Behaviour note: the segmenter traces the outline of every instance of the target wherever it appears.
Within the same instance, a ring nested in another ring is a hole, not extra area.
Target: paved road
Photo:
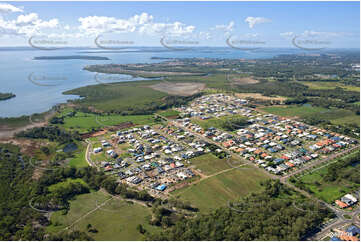
[[[271,174],[263,169],[261,169],[253,163],[250,161],[246,160],[242,158],[238,155],[232,152],[231,152],[227,149],[223,149],[224,151],[234,159],[236,160],[240,160],[245,163],[251,166],[252,166],[268,176],[274,179],[279,179],[279,177],[275,175]],[[178,127],[186,130],[191,133],[195,136],[202,140],[216,145],[219,146],[219,143],[216,142],[198,133],[197,133],[190,129],[180,124],[173,120],[170,121],[174,124],[174,125]]]
[[[336,154],[334,154],[324,159],[313,162],[308,165],[301,168],[296,171],[289,174],[283,177],[276,176],[265,171],[264,169],[260,168],[253,163],[247,160],[241,159],[248,164],[253,166],[274,179],[278,179],[283,184],[297,191],[307,197],[329,208],[336,214],[337,218],[324,228],[318,233],[308,240],[312,240],[316,238],[322,238],[322,234],[323,235],[330,232],[328,231],[333,228],[337,228],[343,225],[354,222],[359,224],[357,216],[360,212],[358,210],[354,212],[345,211],[337,208],[313,196],[307,192],[296,187],[292,184],[288,182],[288,178],[304,171],[322,163],[332,160],[336,158],[344,155],[351,152],[356,149],[359,149],[359,146],[355,146]],[[184,129],[203,140],[216,145],[219,146],[219,144],[210,139],[207,138],[202,135],[195,132],[187,128],[173,120],[169,120],[176,126],[180,128]],[[237,159],[240,159],[240,157],[232,152],[231,152],[226,149],[224,149],[228,154]],[[345,219],[343,215],[352,215],[353,219]]]
[[[296,170],[295,172],[290,173],[285,176],[282,177],[281,180],[286,180],[292,176],[296,175],[303,172],[304,171],[320,164],[337,158],[351,152],[356,149],[359,149],[359,145],[352,147],[343,151],[332,155],[323,159],[322,159],[312,162],[309,164]]]
[[[257,169],[273,179],[278,179],[283,184],[297,191],[307,197],[327,207],[332,210],[336,214],[337,218],[325,227],[318,233],[310,238],[308,240],[313,240],[322,238],[322,236],[325,237],[325,234],[329,233],[329,229],[337,228],[348,223],[354,223],[358,222],[357,216],[359,213],[359,211],[352,212],[344,211],[333,206],[313,196],[305,191],[300,189],[296,187],[292,184],[288,182],[288,178],[304,171],[322,163],[332,160],[338,157],[346,154],[354,150],[360,146],[356,146],[351,148],[330,156],[324,159],[313,162],[308,165],[301,168],[283,177],[281,177],[271,174],[263,169],[260,168],[250,161],[243,159],[238,155],[232,152],[227,149],[222,149],[233,158],[237,160],[241,160]],[[219,144],[208,138],[200,134],[195,132],[188,128],[178,123],[177,121],[168,119],[162,116],[160,116],[177,127],[184,129],[191,133],[195,136],[209,143],[219,146]],[[87,141],[88,145],[86,155],[86,159],[90,166],[93,166],[92,162],[91,162],[89,149],[91,148],[91,143]],[[352,219],[345,219],[344,215],[352,215]]]
[[[89,165],[89,166],[96,167],[92,161],[91,160],[91,156],[90,158],[92,150],[92,146],[91,142],[87,139],[85,139],[85,142],[88,144],[87,147],[85,154],[85,159]]]

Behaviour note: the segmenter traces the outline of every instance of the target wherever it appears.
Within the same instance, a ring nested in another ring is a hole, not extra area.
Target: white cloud
[[[191,34],[195,30],[195,26],[190,25],[188,26],[180,22],[175,22],[173,23],[149,23],[144,25],[139,28],[139,33],[143,33],[151,35],[157,34],[166,35],[176,36],[183,35]]]
[[[20,8],[16,7],[13,5],[6,3],[0,3],[0,13],[9,13],[22,12],[24,11]]]
[[[48,21],[45,21],[39,18],[38,14],[34,13],[29,13],[31,14],[22,15],[18,16],[16,20],[5,20],[1,18],[0,19],[0,33],[2,33],[2,35],[24,35],[29,37],[30,36],[37,34],[41,34],[43,30],[51,28],[52,29],[58,27],[59,22],[58,19],[52,19]]]
[[[199,39],[201,39],[210,40],[212,37],[211,33],[204,31],[200,31],[198,37],[199,35]]]
[[[153,16],[146,13],[143,13],[139,15],[135,15],[128,19],[118,19],[113,17],[95,16],[90,16],[82,18],[82,17],[78,19],[80,23],[79,29],[84,32],[88,34],[95,34],[115,32],[134,32],[138,27],[146,24],[152,22]]]
[[[83,32],[91,35],[95,34],[120,32],[127,33],[138,32],[144,34],[161,34],[178,35],[190,33],[194,32],[195,26],[188,26],[180,22],[168,23],[160,23],[154,22],[154,17],[147,13],[142,13],[139,15],[135,15],[127,19],[118,19],[113,17],[95,16],[90,16],[79,19],[80,24],[79,29]]]
[[[280,33],[280,36],[283,37],[288,38],[294,36],[294,33],[292,32],[283,32],[285,33]]]
[[[353,33],[345,32],[325,32],[310,30],[305,30],[304,32],[299,35],[299,36],[308,37],[315,38],[313,37],[322,38],[328,38],[345,37],[353,37],[358,36]]]
[[[247,17],[245,20],[245,22],[247,22],[249,26],[249,28],[253,28],[256,24],[266,23],[271,22],[271,20],[263,17]]]
[[[27,24],[32,23],[40,19],[38,17],[38,14],[35,13],[31,13],[26,15],[21,15],[17,17],[16,23],[19,24]]]
[[[216,30],[220,30],[226,32],[232,32],[235,24],[234,21],[232,21],[227,25],[217,25],[213,28]]]

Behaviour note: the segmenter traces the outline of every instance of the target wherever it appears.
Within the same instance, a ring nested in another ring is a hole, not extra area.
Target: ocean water
[[[159,59],[152,59],[152,57],[173,58],[191,58],[195,57],[214,58],[269,58],[281,54],[287,54],[296,53],[298,49],[271,49],[266,51],[254,52],[248,52],[236,50],[229,48],[201,48],[197,50],[177,51],[162,48],[142,47],[141,48],[112,52],[96,49],[83,49],[41,50],[30,48],[0,48],[0,92],[13,92],[17,97],[4,101],[0,101],[0,117],[18,117],[24,115],[29,115],[46,111],[56,104],[63,103],[70,99],[78,98],[77,96],[67,95],[63,95],[62,92],[84,86],[98,84],[94,73],[83,70],[83,66],[94,64],[105,64],[112,63],[119,64],[142,63],[153,63],[163,61]],[[44,56],[70,56],[73,55],[80,55],[108,57],[110,60],[45,60],[34,60],[33,57]],[[141,78],[132,78],[128,76],[120,75],[126,81],[130,81],[145,80]],[[112,82],[111,78],[108,82]]]

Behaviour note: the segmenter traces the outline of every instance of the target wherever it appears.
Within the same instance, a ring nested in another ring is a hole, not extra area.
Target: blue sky
[[[290,47],[292,40],[296,37],[305,40],[317,40],[330,47],[359,48],[360,12],[359,2],[0,2],[0,46],[26,46],[29,38],[46,38],[56,40],[66,40],[66,45],[85,46],[94,46],[94,39],[100,35],[103,44],[129,44],[147,46],[159,46],[161,38],[165,38],[168,43],[176,45],[225,46],[226,40],[231,39],[236,45],[241,39],[243,44],[262,44],[271,47]]]

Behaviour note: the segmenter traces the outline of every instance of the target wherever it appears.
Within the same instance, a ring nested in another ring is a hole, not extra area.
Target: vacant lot
[[[255,84],[260,82],[252,77],[242,77],[241,75],[233,74],[227,74],[227,79],[231,82],[235,84],[241,85],[250,84]]]
[[[353,182],[347,177],[343,177],[334,181],[330,182],[326,182],[323,178],[328,172],[329,166],[325,166],[310,173],[302,176],[297,179],[303,182],[305,186],[313,192],[315,196],[331,204],[337,199],[338,199],[347,193],[353,192],[359,189],[359,184]],[[351,165],[343,168],[339,171],[343,174],[357,173],[357,171],[359,176],[360,165],[359,163],[352,166]],[[353,154],[352,152],[349,156]]]
[[[193,166],[194,165],[198,170],[199,168],[200,172],[206,175],[211,175],[217,172],[219,172],[223,170],[231,168],[231,166],[227,163],[227,159],[220,159],[214,155],[210,153],[209,153],[197,157],[190,160]],[[232,162],[231,165],[233,164]]]
[[[319,107],[315,107],[308,105],[301,105],[303,106],[295,105],[288,105],[286,106],[274,106],[262,108],[263,111],[281,116],[290,117],[303,117],[312,114],[325,112],[328,110],[325,108]]]
[[[140,205],[130,203],[114,198],[108,201],[106,205],[89,214],[84,216],[111,197],[99,191],[77,196],[76,199],[70,202],[70,211],[65,215],[63,215],[61,210],[52,214],[51,219],[52,224],[47,227],[48,231],[56,232],[62,230],[67,226],[73,224],[73,228],[87,233],[96,240],[142,240],[142,236],[136,229],[137,224],[142,224],[145,229],[149,230],[157,229],[147,224],[146,217],[151,214],[150,209]],[[87,225],[89,224],[99,232],[93,233],[87,231]]]
[[[339,87],[347,90],[348,91],[355,91],[360,92],[360,87],[348,85],[346,85],[340,82],[326,82],[320,81],[322,82],[312,81],[303,81],[301,83],[307,86],[312,89],[333,89],[337,87]]]
[[[171,82],[173,83],[167,82],[162,82],[150,86],[152,89],[170,94],[170,95],[189,96],[193,95],[197,93],[198,93],[204,89],[206,85],[202,83],[191,83]]]
[[[183,200],[188,201],[197,207],[203,212],[207,212],[221,206],[227,205],[228,201],[233,201],[237,199],[241,196],[244,196],[251,192],[256,192],[261,190],[260,181],[266,180],[269,177],[256,169],[234,169],[200,181],[200,182],[173,192],[172,194]]]
[[[278,96],[274,97],[265,96],[259,93],[236,93],[235,95],[240,98],[244,99],[251,98],[260,100],[271,101],[280,101],[282,102],[286,100],[288,98]]]
[[[178,117],[178,116],[180,112],[177,111],[172,109],[167,109],[169,110],[160,111],[156,112],[160,115],[167,118],[174,118]]]
[[[77,112],[75,116],[69,117],[65,117],[64,122],[61,126],[67,129],[77,130],[81,133],[89,132],[93,129],[106,127],[107,126],[111,126],[118,125],[124,123],[130,122],[136,125],[140,125],[151,124],[155,123],[153,115],[129,115],[125,116],[119,115],[115,115],[99,116],[99,115]]]
[[[74,155],[74,157],[70,160],[69,161],[68,165],[71,167],[79,168],[88,166],[88,164],[85,159],[85,154],[87,145],[85,144],[81,144],[81,147],[79,147],[79,151],[77,151]]]
[[[321,119],[328,120],[332,122],[330,123],[337,124],[353,124],[360,125],[360,121],[359,117],[353,112],[348,110],[332,108],[328,109],[320,107],[316,107],[309,105],[289,105],[287,106],[275,106],[262,108],[262,110],[270,113],[282,116],[289,117],[297,117],[304,118],[311,117],[316,114]]]

